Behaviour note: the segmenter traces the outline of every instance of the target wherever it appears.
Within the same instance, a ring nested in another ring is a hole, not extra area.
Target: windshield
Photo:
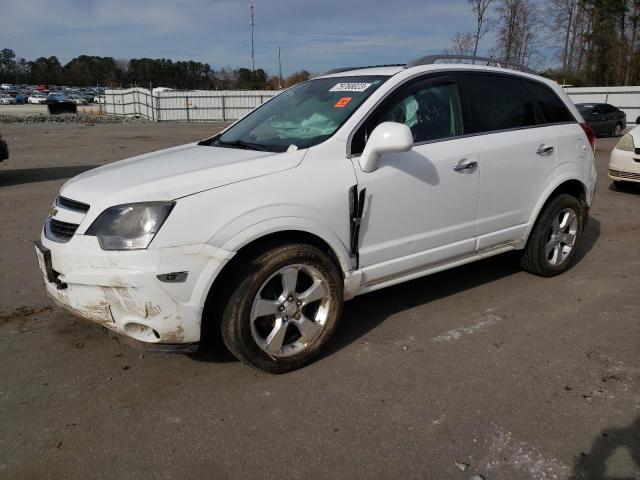
[[[351,115],[388,77],[384,76],[346,76],[312,80],[295,86],[282,93],[238,122],[214,141],[211,145],[236,148],[246,148],[278,152],[314,146],[331,137],[335,132]]]

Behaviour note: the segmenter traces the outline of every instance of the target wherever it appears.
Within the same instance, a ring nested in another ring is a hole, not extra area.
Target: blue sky
[[[111,56],[118,58],[144,57],[182,59],[193,59],[208,63],[215,69],[226,66],[250,67],[249,0],[0,0],[0,48],[12,48],[19,57],[32,59],[42,56],[56,55],[63,63],[80,54]],[[455,32],[473,29],[474,17],[466,0],[402,0],[378,2],[369,0],[256,0],[256,67],[261,67],[271,73],[277,73],[277,47],[282,47],[283,73],[287,74],[304,68],[314,73],[338,66],[404,62],[424,54],[443,52]]]

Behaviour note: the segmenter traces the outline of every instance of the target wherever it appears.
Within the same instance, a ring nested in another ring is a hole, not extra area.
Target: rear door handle
[[[470,173],[478,166],[478,162],[476,161],[469,161],[462,159],[458,164],[453,167],[453,170],[460,173]]]
[[[550,155],[554,150],[554,146],[550,146],[543,144],[541,144],[536,153],[539,155],[543,156]]]

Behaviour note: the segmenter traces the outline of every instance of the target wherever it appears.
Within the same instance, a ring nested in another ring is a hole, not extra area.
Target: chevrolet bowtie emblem
[[[51,217],[55,216],[58,212],[57,208],[54,206],[52,206],[50,210],[49,214]]]

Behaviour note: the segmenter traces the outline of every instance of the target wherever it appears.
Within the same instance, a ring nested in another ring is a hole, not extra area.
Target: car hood
[[[239,149],[204,146],[193,143],[135,157],[96,168],[83,173],[71,179],[64,184],[60,192],[62,196],[98,207],[101,204],[111,205],[143,201],[172,200],[199,192],[293,168],[301,162],[306,150],[282,153],[265,152]]]

